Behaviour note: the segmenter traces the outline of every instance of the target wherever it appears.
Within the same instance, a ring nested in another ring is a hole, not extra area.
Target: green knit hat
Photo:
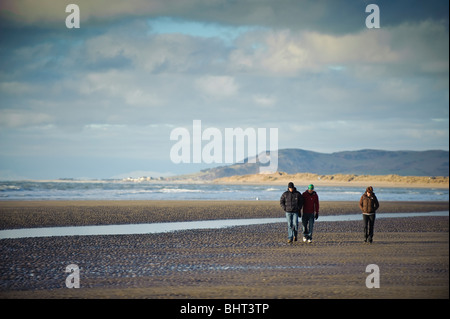
[[[312,184],[311,183],[308,187],[308,189],[314,190],[314,185]]]

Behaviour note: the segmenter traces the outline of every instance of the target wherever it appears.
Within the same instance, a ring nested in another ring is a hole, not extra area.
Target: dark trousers
[[[312,236],[314,227],[314,221],[315,221],[314,217],[314,213],[304,213],[302,216],[303,236],[304,237],[312,240]]]
[[[365,237],[365,241],[372,242],[374,230],[375,214],[371,215],[367,215],[363,214],[364,232]]]

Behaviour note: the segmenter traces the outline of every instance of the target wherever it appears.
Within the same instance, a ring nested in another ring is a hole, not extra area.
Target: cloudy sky
[[[133,1],[111,0],[7,0],[0,3],[0,179],[98,178],[147,175],[156,176],[194,172],[217,164],[173,164],[169,153],[176,141],[169,140],[172,129],[182,127],[192,131],[193,120],[201,120],[203,129],[213,127],[223,132],[227,128],[278,128],[278,148],[297,148],[326,153],[358,149],[409,150],[449,149],[449,2],[445,0],[426,1],[400,0],[287,1],[261,0],[139,0]],[[380,29],[367,29],[365,7],[375,2],[380,8]],[[80,28],[67,29],[65,7],[72,2],[80,7]]]

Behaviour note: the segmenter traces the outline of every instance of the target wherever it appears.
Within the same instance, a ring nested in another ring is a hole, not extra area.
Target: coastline
[[[194,174],[154,178],[145,176],[136,178],[114,179],[96,179],[92,180],[64,179],[38,180],[24,180],[18,182],[55,183],[115,183],[119,182],[161,184],[173,185],[180,184],[207,184],[230,185],[287,185],[288,182],[292,181],[296,184],[302,184],[307,185],[312,183],[318,186],[345,187],[359,187],[364,188],[368,186],[394,188],[450,188],[450,181],[449,176],[403,176],[391,174],[392,175],[367,175],[345,174],[322,175],[310,173],[302,173],[290,174],[283,172],[278,172],[270,174],[259,174],[237,175],[226,177],[210,179],[205,179],[202,175]]]
[[[319,218],[315,225],[313,244],[305,244],[300,241],[291,245],[287,243],[286,223],[229,227],[221,229],[189,230],[157,234],[76,236],[11,239],[0,240],[0,298],[145,298],[160,299],[209,298],[309,299],[350,298],[354,299],[425,298],[449,299],[449,256],[448,217],[418,217],[383,219],[376,220],[374,242],[371,246],[362,243],[362,223],[358,221],[324,222]],[[0,202],[0,226],[4,228],[151,222],[236,218],[282,217],[283,213],[276,202],[246,201],[37,201],[33,202]],[[449,202],[382,202],[380,212],[403,212],[449,210]],[[322,202],[321,216],[353,213],[359,210],[357,202]],[[378,264],[381,275],[381,289],[368,289],[364,283],[368,274],[364,271],[369,264]],[[65,267],[71,264],[80,265],[81,289],[67,289]]]
[[[239,175],[214,179],[213,183],[220,184],[233,184],[274,185],[285,185],[292,180],[296,184],[302,184],[307,185],[312,183],[318,186],[353,187],[360,187],[364,188],[368,186],[379,187],[406,188],[449,188],[449,176],[410,176],[388,175],[380,175],[378,176],[372,175],[338,174],[332,175],[322,175],[307,173],[288,174],[281,172],[277,172],[272,174],[261,174]]]

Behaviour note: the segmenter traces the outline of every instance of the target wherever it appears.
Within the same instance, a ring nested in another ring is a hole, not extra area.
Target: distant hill
[[[310,173],[323,175],[342,174],[371,175],[383,175],[394,174],[402,176],[449,176],[449,152],[440,150],[420,151],[388,151],[365,149],[367,150],[337,152],[329,154],[310,151],[299,149],[283,149],[278,151],[278,171],[290,174],[303,173]],[[259,173],[259,163],[248,163],[247,158],[244,163],[218,167],[201,171],[197,176],[198,178],[208,180],[236,175],[242,175],[255,174]]]

